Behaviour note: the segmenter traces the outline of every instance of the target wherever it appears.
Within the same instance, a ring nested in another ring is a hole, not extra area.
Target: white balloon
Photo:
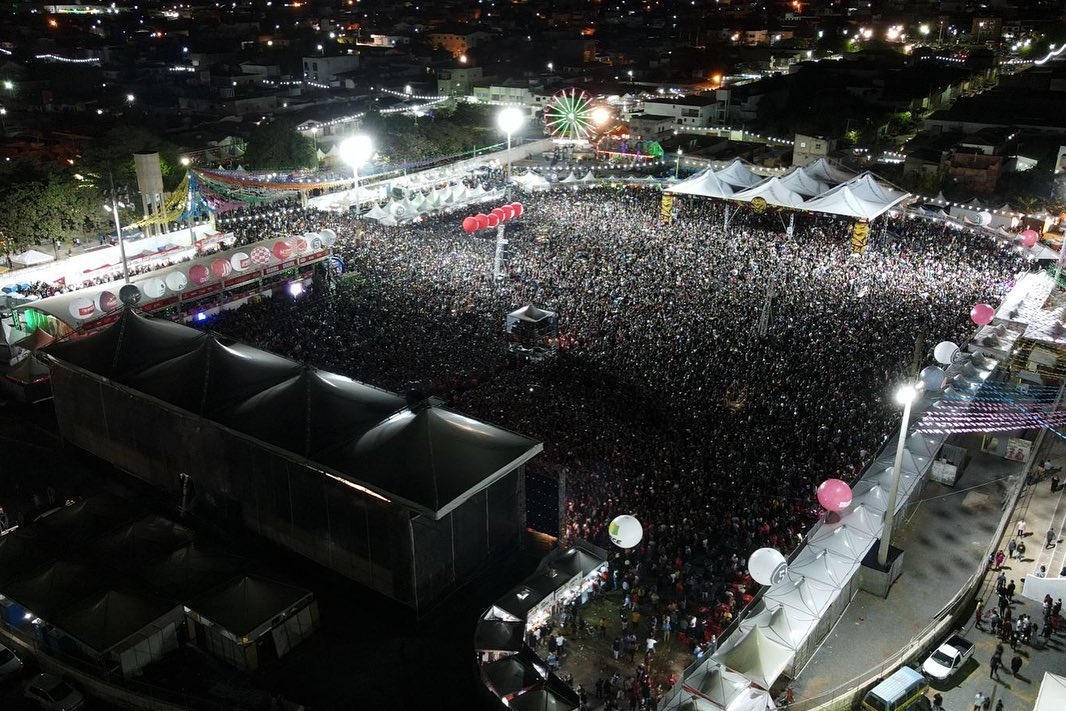
[[[609,525],[609,533],[612,543],[621,548],[630,548],[634,547],[641,541],[643,534],[643,528],[639,521],[634,517],[630,515],[620,515],[611,521]]]
[[[96,311],[96,305],[93,300],[87,297],[79,297],[71,302],[68,308],[71,315],[75,318],[81,320],[91,317]]]
[[[180,292],[185,289],[188,283],[188,280],[185,274],[179,270],[173,270],[166,274],[164,280],[167,288],[174,292]]]
[[[748,570],[754,580],[763,585],[772,585],[783,580],[787,571],[787,561],[781,552],[773,548],[760,548],[752,553],[748,561]]]
[[[934,357],[936,361],[944,365],[951,365],[959,351],[959,347],[955,344],[948,341],[938,343],[934,350]]]
[[[152,277],[138,284],[143,293],[150,298],[160,298],[166,293],[166,286],[164,280],[157,277]]]
[[[938,392],[943,388],[946,383],[946,375],[943,369],[937,366],[929,366],[920,371],[919,378],[926,391],[933,392]]]

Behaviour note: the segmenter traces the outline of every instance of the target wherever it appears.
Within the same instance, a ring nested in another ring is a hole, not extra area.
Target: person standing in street
[[[1055,531],[1053,529],[1049,529],[1046,534],[1046,542],[1045,549],[1052,548],[1054,544],[1056,535]]]
[[[982,626],[983,606],[983,600],[978,599],[975,611],[975,629],[983,630]]]
[[[998,680],[998,670],[1001,665],[1001,658],[998,652],[991,657],[989,667],[990,665],[990,679],[994,678]]]
[[[978,691],[974,698],[973,707],[973,711],[982,711],[984,703],[985,698],[982,692]]]
[[[1010,665],[1013,677],[1017,677],[1023,663],[1022,657],[1018,654],[1015,654],[1011,660]]]

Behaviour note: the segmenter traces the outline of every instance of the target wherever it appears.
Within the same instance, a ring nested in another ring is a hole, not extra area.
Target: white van
[[[903,667],[879,683],[865,695],[860,706],[864,711],[897,711],[929,709],[929,702],[925,695],[928,685],[927,679],[919,672],[908,667]]]

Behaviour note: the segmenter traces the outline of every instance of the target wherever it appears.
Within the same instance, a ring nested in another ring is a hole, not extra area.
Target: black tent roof
[[[100,591],[104,588],[103,582],[96,572],[81,564],[65,560],[58,560],[16,581],[6,584],[0,592],[31,612],[45,619],[52,620],[61,611],[69,607],[81,599]]]
[[[91,552],[115,566],[131,570],[139,569],[145,563],[184,546],[192,541],[193,533],[184,527],[154,514],[149,514],[128,525],[106,534],[90,545]]]
[[[83,499],[69,506],[64,507],[40,518],[36,522],[45,530],[72,545],[78,546],[86,544],[131,521],[136,514],[136,510],[131,508],[128,503],[107,495],[98,495]]]
[[[579,700],[575,691],[553,675],[549,675],[548,679],[541,684],[509,700],[508,707],[520,711],[573,711],[579,708]]]
[[[507,697],[521,690],[537,685],[543,681],[541,674],[534,668],[532,655],[516,654],[483,665],[481,672],[486,682],[500,698]]]
[[[245,575],[199,595],[185,604],[190,610],[231,632],[235,637],[244,637],[312,594],[306,590],[255,575]]]
[[[475,633],[475,649],[490,651],[520,651],[524,644],[524,622],[514,622],[481,618],[478,622]]]
[[[97,652],[104,653],[151,625],[177,607],[174,603],[140,593],[122,590],[109,590],[84,599],[69,607],[50,621],[53,625]]]
[[[22,526],[0,537],[0,593],[4,590],[4,585],[45,564],[53,561],[58,556],[55,544],[33,527]]]
[[[563,573],[568,579],[579,573],[583,576],[587,575],[607,561],[606,553],[600,549],[581,540],[569,549],[555,549],[541,561],[538,570],[549,568]]]
[[[181,409],[203,415],[244,434],[333,470],[339,478],[412,510],[438,519],[470,497],[538,453],[543,445],[525,437],[441,408],[427,407],[416,412],[403,408],[403,400],[395,395],[343,377],[310,368],[269,353],[172,323],[144,317],[127,308],[116,322],[93,334],[47,347],[44,355],[115,381]]]
[[[248,563],[240,557],[196,543],[191,543],[144,567],[140,576],[155,589],[180,601],[185,602],[243,573]]]
[[[523,583],[513,589],[496,601],[495,606],[520,620],[525,620],[528,613],[544,599],[545,595],[537,592]]]

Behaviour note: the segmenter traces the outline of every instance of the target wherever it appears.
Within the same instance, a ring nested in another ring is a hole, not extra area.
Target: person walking
[[[1008,543],[1008,557],[1013,560],[1017,546],[1017,541],[1013,539]]]
[[[1024,541],[1019,541],[1018,545],[1016,549],[1017,555],[1017,559],[1022,562],[1026,549]]]
[[[1001,658],[998,653],[992,656],[990,660],[990,679],[994,678],[998,680],[998,670],[1001,665]]]
[[[978,599],[975,611],[975,629],[983,630],[982,626],[983,606],[983,600]]]
[[[943,711],[943,696],[939,692],[934,694],[932,701],[932,711]]]
[[[1000,699],[999,701],[998,699],[995,709],[995,711],[1004,711],[1004,703],[1002,699]]]
[[[1002,550],[996,552],[994,559],[995,569],[1000,570],[1002,566],[1005,561],[1005,555]]]
[[[1046,534],[1046,540],[1045,549],[1052,548],[1054,545],[1056,534],[1053,529],[1049,529]]]
[[[974,698],[973,705],[973,711],[982,711],[985,699],[985,698],[982,692],[978,691]]]
[[[1019,520],[1017,527],[1017,536],[1019,540],[1024,539],[1025,535],[1026,528],[1026,524],[1024,520]]]
[[[1023,663],[1022,657],[1018,654],[1015,654],[1012,658],[1010,662],[1010,666],[1013,676],[1017,677]]]

